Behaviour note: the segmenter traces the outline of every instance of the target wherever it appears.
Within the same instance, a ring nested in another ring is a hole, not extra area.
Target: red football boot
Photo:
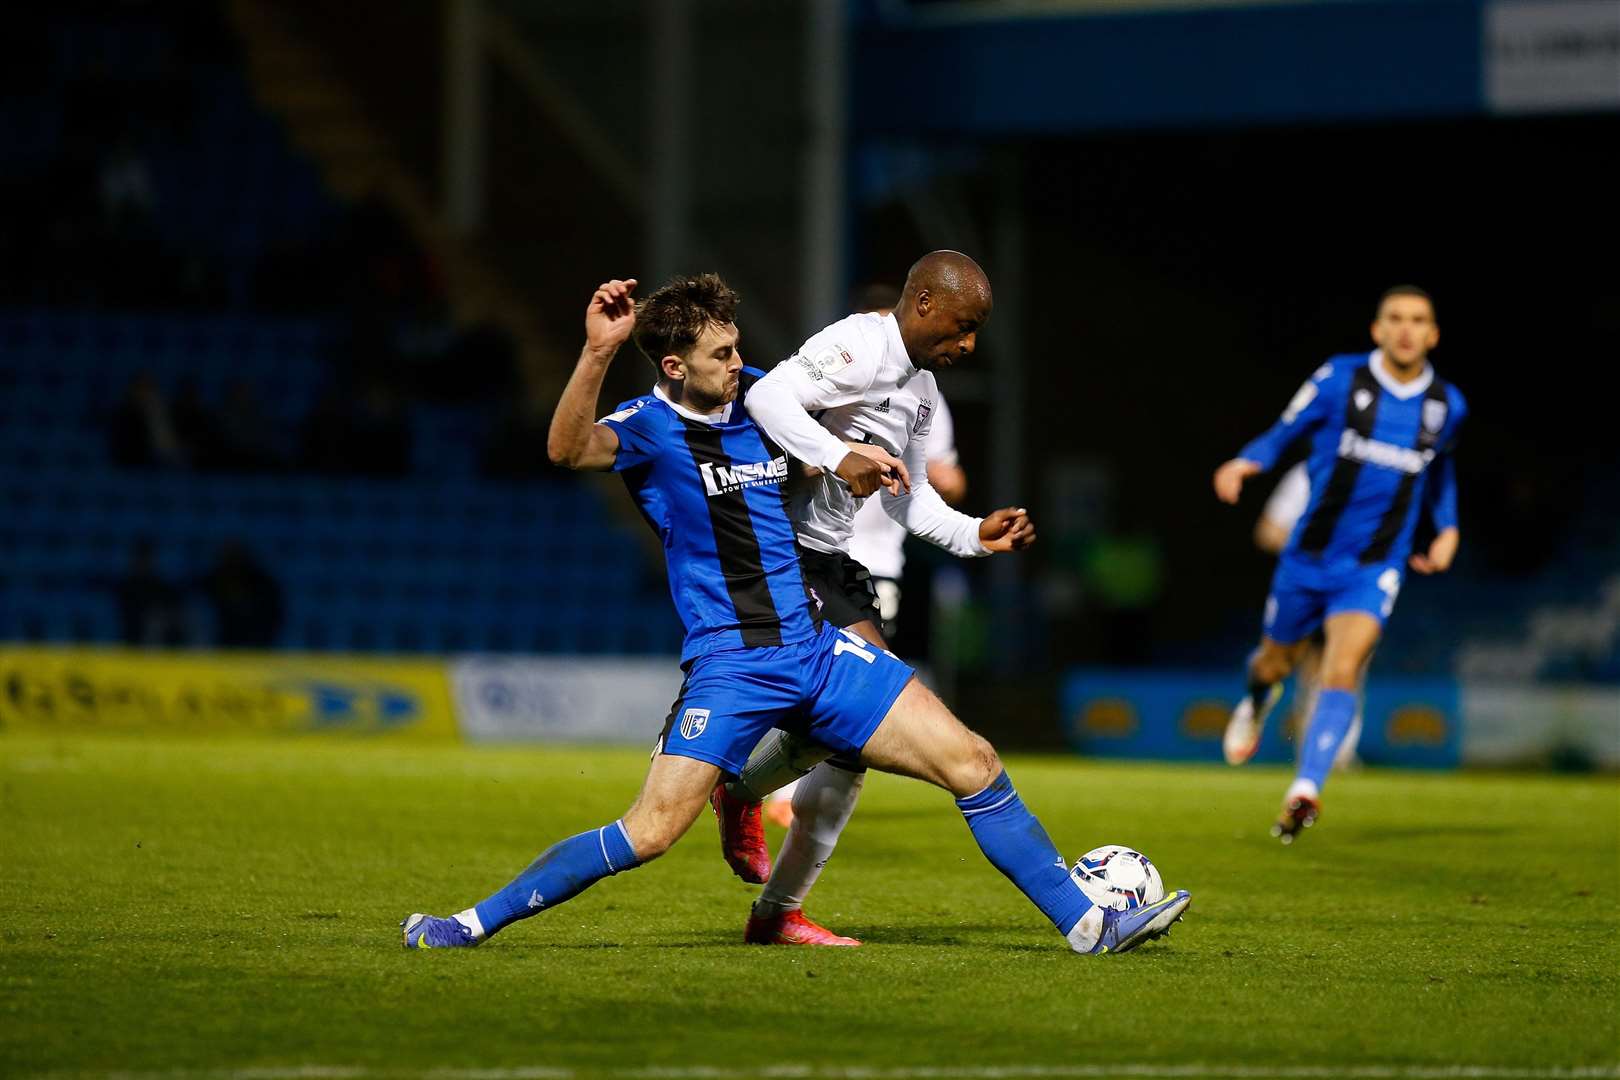
[[[1271,826],[1271,835],[1280,839],[1284,845],[1291,845],[1302,831],[1314,826],[1320,814],[1321,807],[1318,799],[1302,793],[1298,793],[1287,799],[1277,821]]]
[[[763,884],[770,876],[772,863],[764,832],[760,804],[745,802],[729,794],[723,781],[714,788],[710,801],[718,819],[723,857],[734,873],[744,881],[753,884]]]
[[[745,943],[760,945],[796,945],[846,947],[861,946],[860,940],[835,934],[804,916],[801,911],[796,909],[782,912],[778,915],[762,917],[751,912],[745,930]]]

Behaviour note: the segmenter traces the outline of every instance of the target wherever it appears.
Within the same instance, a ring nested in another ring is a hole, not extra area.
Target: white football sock
[[[1319,800],[1319,789],[1317,784],[1308,778],[1301,777],[1295,779],[1287,790],[1285,797],[1285,802],[1301,796],[1314,800]]]
[[[865,773],[853,773],[823,762],[799,783],[793,802],[794,816],[770,877],[754,907],[755,914],[768,917],[801,907],[804,899],[824,868],[853,812],[865,779]]]
[[[762,738],[753,751],[741,775],[726,786],[730,793],[747,802],[760,802],[772,792],[800,778],[831,754],[831,750],[774,728]]]
[[[471,908],[450,917],[467,927],[476,941],[483,941],[486,935],[475,908]]]

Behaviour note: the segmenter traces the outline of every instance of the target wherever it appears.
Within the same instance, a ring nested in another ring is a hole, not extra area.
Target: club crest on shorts
[[[694,740],[703,733],[707,726],[710,714],[710,709],[687,709],[683,715],[680,726],[680,731],[683,738],[687,740]]]

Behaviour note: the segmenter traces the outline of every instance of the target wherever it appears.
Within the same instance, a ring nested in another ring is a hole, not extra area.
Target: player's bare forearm
[[[1460,532],[1455,526],[1438,531],[1427,552],[1414,554],[1409,561],[1410,567],[1418,573],[1427,574],[1443,573],[1448,571],[1454,560],[1460,543]]]
[[[608,366],[617,348],[603,348],[586,344],[554,412],[548,435],[548,455],[553,463],[576,470],[604,470],[612,467],[618,441],[612,431],[594,421],[598,399]]]
[[[936,461],[929,461],[927,465],[927,473],[930,484],[947,504],[953,506],[959,505],[965,497],[967,489],[967,482],[965,471],[959,466]]]
[[[556,409],[548,435],[548,455],[553,463],[573,469],[605,470],[613,467],[619,444],[618,437],[610,428],[592,421],[608,365],[635,325],[636,316],[633,295],[636,279],[613,279],[598,286],[593,294],[585,315],[586,343]]]

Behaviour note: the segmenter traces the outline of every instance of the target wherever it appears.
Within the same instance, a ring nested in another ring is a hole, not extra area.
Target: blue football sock
[[[1066,936],[1094,904],[1070,877],[1069,868],[1034,815],[1025,807],[1004,770],[990,786],[978,793],[956,801],[984,855],[1032,901]]]
[[[1324,785],[1340,746],[1352,725],[1356,710],[1356,694],[1352,691],[1337,689],[1323,689],[1318,692],[1317,702],[1307,730],[1297,778],[1312,781],[1319,790]]]
[[[475,910],[486,936],[491,936],[514,921],[529,917],[567,901],[600,879],[641,865],[621,821],[559,841],[540,855],[510,883],[477,905]]]

